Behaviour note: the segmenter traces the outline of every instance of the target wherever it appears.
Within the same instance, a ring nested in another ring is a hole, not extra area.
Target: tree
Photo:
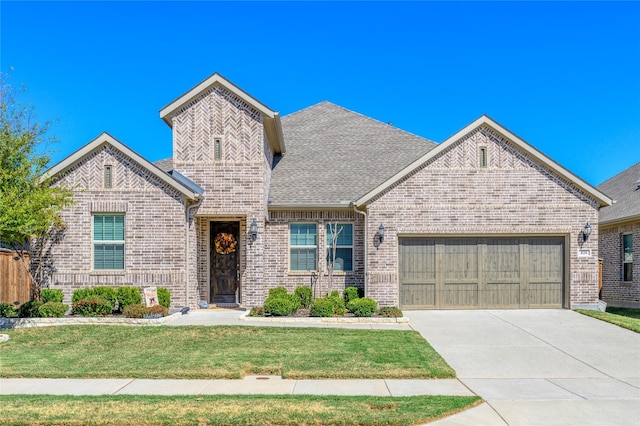
[[[61,210],[72,203],[72,192],[68,189],[53,185],[52,177],[45,175],[50,159],[46,150],[49,145],[55,141],[55,137],[47,136],[50,126],[50,122],[40,123],[35,120],[32,107],[24,106],[17,102],[15,91],[8,82],[5,74],[0,74],[0,242],[14,249],[32,278],[32,298],[39,299],[43,281],[43,255],[47,241],[58,235],[65,225],[60,215]],[[27,262],[25,249],[29,247],[38,260],[33,267]]]
[[[328,227],[329,235],[331,239],[328,249],[327,261],[328,277],[328,293],[330,294],[333,289],[333,274],[335,266],[336,257],[337,249],[337,243],[339,235],[342,231],[344,227],[340,226],[336,223],[329,222]]]

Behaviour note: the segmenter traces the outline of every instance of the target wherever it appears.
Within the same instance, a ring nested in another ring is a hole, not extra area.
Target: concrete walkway
[[[243,312],[231,310],[196,310],[174,320],[166,326],[195,325],[231,325],[305,327],[342,327],[366,329],[418,330],[458,373],[458,379],[446,380],[288,380],[277,377],[254,376],[239,380],[159,380],[137,379],[0,379],[0,394],[61,394],[84,395],[117,394],[317,394],[399,396],[422,395],[479,395],[487,402],[476,407],[433,423],[440,426],[469,425],[640,425],[640,334],[566,310],[462,311],[408,311],[409,324],[346,324],[280,321],[267,323],[240,317]]]

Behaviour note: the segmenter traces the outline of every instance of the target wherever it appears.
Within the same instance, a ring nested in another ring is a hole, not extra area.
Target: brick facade
[[[603,260],[602,271],[602,299],[611,306],[630,307],[640,308],[640,253],[640,221],[631,221],[614,225],[601,226],[599,244],[600,256]],[[623,282],[622,277],[622,262],[623,258],[622,247],[622,238],[623,234],[633,234],[634,261],[632,268],[633,282]]]
[[[593,231],[590,239],[582,248],[592,250],[589,258],[577,258],[578,237],[586,222],[597,224],[598,211],[596,202],[545,168],[529,159],[527,155],[488,128],[484,127],[466,136],[411,175],[373,201],[369,206],[369,235],[374,235],[381,222],[386,228],[384,243],[376,250],[369,250],[367,270],[367,293],[382,305],[397,305],[399,296],[398,271],[398,235],[445,236],[479,235],[488,236],[550,235],[566,237],[566,250],[569,260],[570,305],[595,305],[598,299],[597,266],[597,229]],[[488,147],[487,168],[480,168],[478,164],[479,147]]]

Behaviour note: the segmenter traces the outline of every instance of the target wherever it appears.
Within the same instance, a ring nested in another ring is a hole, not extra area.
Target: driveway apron
[[[405,311],[413,328],[421,333],[457,372],[459,380],[484,399],[502,421],[497,424],[520,425],[640,425],[640,334],[567,310],[506,310],[498,311]],[[440,425],[471,424],[462,417],[454,416],[435,423]],[[472,410],[487,410],[486,405]]]

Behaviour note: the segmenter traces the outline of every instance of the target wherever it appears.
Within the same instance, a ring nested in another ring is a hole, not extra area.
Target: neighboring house
[[[614,204],[601,210],[599,217],[600,222],[599,247],[599,252],[602,259],[602,299],[612,306],[640,308],[640,162],[599,185],[598,189],[612,197]]]
[[[54,248],[51,286],[63,289],[68,301],[74,289],[85,286],[108,285],[162,286],[171,289],[173,306],[195,306],[202,300],[217,304],[238,303],[246,307],[262,305],[271,287],[313,285],[316,296],[354,284],[381,304],[407,308],[515,308],[596,306],[598,299],[598,210],[612,200],[485,115],[438,144],[325,101],[283,117],[216,73],[162,109],[159,115],[173,130],[173,158],[151,163],[105,132],[50,170],[57,184],[74,188],[77,202],[62,213],[68,225],[64,241]],[[332,224],[339,228],[331,289],[327,273]],[[592,239],[582,239],[586,224],[594,225]]]

